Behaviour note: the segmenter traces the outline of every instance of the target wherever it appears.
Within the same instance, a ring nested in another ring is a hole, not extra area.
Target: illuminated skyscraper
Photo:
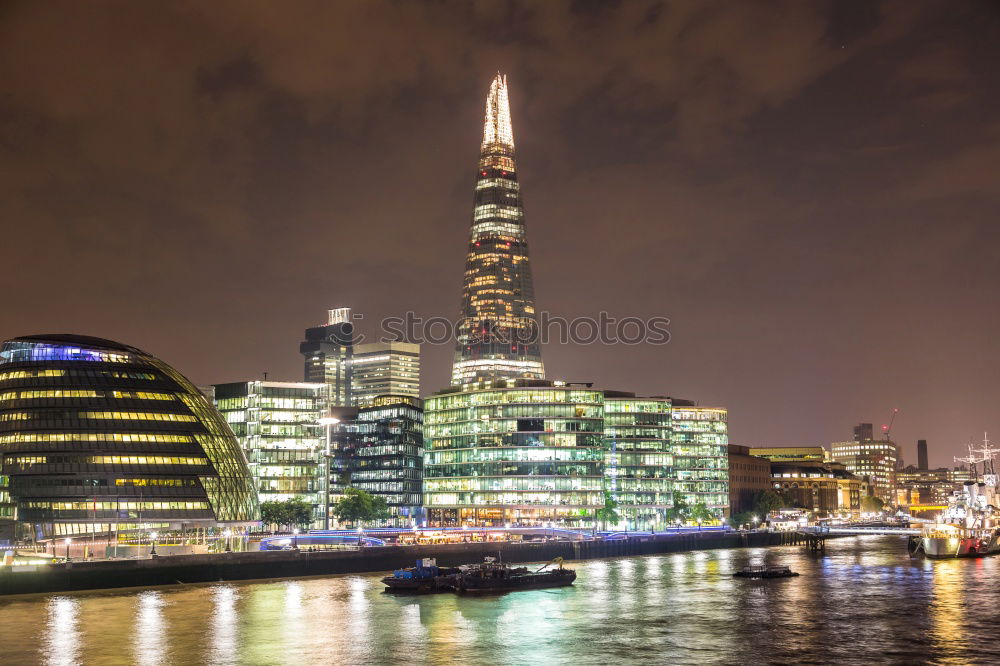
[[[452,383],[459,386],[473,381],[509,378],[543,379],[544,373],[537,337],[537,319],[519,183],[517,176],[506,78],[498,74],[492,83],[486,105],[485,123],[474,200],[474,211],[465,272],[461,312]]]

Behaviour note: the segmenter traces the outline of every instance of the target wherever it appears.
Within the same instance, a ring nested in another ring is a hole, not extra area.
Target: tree
[[[333,514],[342,522],[354,523],[360,526],[361,522],[372,521],[387,518],[389,514],[386,499],[380,496],[375,496],[365,491],[350,487],[345,489],[345,493],[332,508]]]
[[[861,503],[861,507],[862,511],[870,513],[876,513],[882,511],[885,506],[885,502],[879,497],[869,495],[862,498]]]
[[[741,512],[731,515],[728,521],[732,527],[738,529],[744,525],[752,525],[753,515],[751,512],[745,511],[746,512]]]
[[[761,520],[765,520],[768,515],[772,512],[782,508],[787,504],[786,499],[778,493],[772,490],[764,490],[757,493],[754,498],[754,503],[755,511],[759,516]]]
[[[714,516],[703,502],[698,502],[690,509],[690,518],[698,523],[707,522],[714,520]]]
[[[609,491],[604,490],[604,506],[598,509],[595,514],[595,518],[602,523],[602,529],[606,529],[607,523],[610,522],[614,524],[620,522],[621,518],[617,511],[618,503]]]
[[[262,522],[266,525],[271,525],[293,527],[303,527],[312,522],[313,508],[300,497],[295,497],[285,501],[269,501],[261,503]]]
[[[682,494],[678,491],[673,491],[673,505],[666,513],[666,520],[672,523],[679,522],[683,522],[689,517],[690,511],[688,504],[685,501]]]

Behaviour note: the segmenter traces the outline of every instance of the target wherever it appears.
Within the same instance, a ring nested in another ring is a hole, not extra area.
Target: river
[[[868,536],[830,540],[826,556],[811,555],[802,547],[719,550],[568,563],[580,574],[572,588],[517,592],[482,599],[448,594],[403,597],[384,594],[377,575],[347,575],[304,579],[0,598],[0,663],[7,664],[408,664],[556,664],[923,663],[1000,663],[996,621],[1000,620],[1000,559],[932,561],[909,559],[901,538]],[[744,564],[789,564],[801,577],[768,581],[733,579],[730,574]]]

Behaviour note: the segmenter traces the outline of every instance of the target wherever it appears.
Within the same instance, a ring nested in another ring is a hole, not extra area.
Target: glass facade
[[[318,422],[327,410],[327,385],[318,383],[251,381],[215,385],[215,405],[234,432],[248,459],[250,471],[260,502],[283,501],[298,497],[314,507],[314,526],[322,527],[325,507],[326,459],[327,444],[325,427]]]
[[[535,525],[551,523],[568,526],[592,525],[594,512],[603,505],[605,440],[603,392],[537,380],[510,380],[441,392],[425,400],[424,503],[430,525],[501,525],[508,524]]]
[[[330,404],[337,405],[348,405],[350,388],[349,371],[349,361],[353,348],[354,333],[350,308],[336,308],[328,311],[328,320],[327,324],[306,329],[304,341],[300,343],[300,352],[304,358],[304,381],[308,383],[321,383],[327,385]]]
[[[379,526],[407,527],[424,519],[422,507],[423,455],[423,404],[420,399],[408,396],[385,395],[374,398],[369,406],[359,409],[356,416],[339,424],[334,439],[336,449],[334,476],[331,481],[338,497],[347,485],[384,498],[388,504],[390,517]]]
[[[702,503],[718,518],[722,518],[729,506],[728,471],[728,417],[726,409],[711,407],[683,406],[675,404],[672,411],[672,422],[671,444],[674,473],[674,488],[688,505]]]
[[[864,439],[860,441],[840,442],[831,444],[831,455],[833,460],[844,464],[847,470],[856,476],[868,480],[871,493],[890,504],[896,504],[896,475],[898,450],[896,444],[887,440]]]
[[[371,406],[379,396],[392,395],[419,398],[420,390],[420,345],[402,342],[387,342],[355,345],[350,362],[350,404],[361,408]]]
[[[517,174],[506,78],[498,74],[492,83],[487,100],[485,120],[474,198],[472,226],[466,263],[452,384],[461,385],[476,381],[503,378],[543,378],[544,371],[537,339],[537,318],[519,182]]]
[[[618,512],[631,528],[653,529],[666,527],[667,511],[673,504],[674,473],[671,446],[671,400],[667,398],[638,398],[632,395],[620,396],[607,392],[605,396],[605,427],[607,442],[605,457],[605,473],[608,488],[618,503]]]
[[[0,512],[8,498],[16,507],[18,521],[31,524],[39,537],[109,531],[152,525],[174,528],[257,521],[259,512],[245,456],[222,417],[187,379],[168,365],[142,351],[107,340],[71,335],[21,337],[4,343],[0,351],[0,451],[7,488],[0,488]]]

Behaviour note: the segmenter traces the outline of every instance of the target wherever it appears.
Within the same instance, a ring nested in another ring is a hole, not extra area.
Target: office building
[[[544,370],[539,348],[537,319],[524,216],[516,164],[506,78],[498,74],[492,83],[487,99],[485,120],[474,197],[474,206],[462,294],[462,300],[452,377],[452,385],[504,378],[543,378]]]
[[[379,396],[389,395],[409,397],[419,399],[420,389],[420,346],[416,344],[392,341],[355,345],[349,363],[350,372],[349,389],[349,404],[361,408],[371,406]]]
[[[254,486],[261,502],[284,501],[298,497],[313,507],[314,527],[323,527],[327,471],[327,441],[324,426],[318,421],[327,413],[327,385],[322,383],[258,381],[215,384],[215,404],[235,434],[248,460]]]
[[[630,529],[663,529],[667,524],[667,511],[672,507],[673,479],[674,474],[671,451],[671,399],[666,397],[636,397],[633,392],[604,391],[604,411],[606,440],[605,467],[606,485],[618,504],[618,512]]]
[[[304,381],[308,383],[321,383],[327,385],[330,405],[350,405],[350,368],[349,363],[352,353],[354,341],[354,331],[351,308],[328,309],[327,324],[306,329],[304,341],[300,343],[300,352],[304,358]]]
[[[793,506],[807,509],[822,517],[834,515],[853,515],[859,513],[862,494],[862,483],[860,479],[849,472],[843,464],[833,461],[823,461],[800,459],[773,460],[770,464],[773,488],[783,495]]]
[[[722,520],[729,507],[728,484],[728,415],[726,409],[714,407],[699,407],[689,401],[673,399],[671,445],[675,481],[674,488],[688,505],[704,504],[715,517]]]
[[[887,440],[874,440],[869,438],[847,442],[840,442],[831,444],[831,456],[833,460],[844,464],[847,470],[858,477],[867,479],[872,493],[889,504],[894,504],[896,500],[896,480],[898,448],[894,442]],[[856,436],[867,437],[871,430],[871,424],[861,424],[855,427]]]
[[[730,515],[753,510],[756,497],[761,493],[772,489],[771,462],[767,459],[752,455],[751,448],[729,444],[728,451],[729,488]]]
[[[791,447],[750,447],[750,455],[767,459],[771,461],[790,462],[802,461],[823,462],[829,460],[829,452],[821,446],[793,446]]]
[[[357,409],[353,415],[343,414],[333,436],[334,449],[331,503],[335,502],[349,486],[386,499],[390,517],[379,522],[380,526],[407,527],[415,523],[422,523],[426,520],[422,510],[423,496],[423,405],[420,399],[409,396],[382,395],[374,398],[368,406]]]
[[[431,525],[525,525],[592,526],[596,510],[604,506],[605,470],[604,393],[580,386],[541,380],[503,380],[441,391],[425,400],[424,505]]]
[[[929,469],[928,464],[928,453],[927,440],[922,439],[917,441],[918,469],[925,470]]]
[[[180,530],[221,525],[244,526],[259,520],[259,509],[245,455],[224,420],[193,384],[168,364],[141,350],[109,340],[75,335],[58,334],[21,337],[5,342],[0,350],[0,474],[9,479],[9,491],[19,522],[29,524],[36,538],[66,537],[79,534],[107,534],[133,530]]]

